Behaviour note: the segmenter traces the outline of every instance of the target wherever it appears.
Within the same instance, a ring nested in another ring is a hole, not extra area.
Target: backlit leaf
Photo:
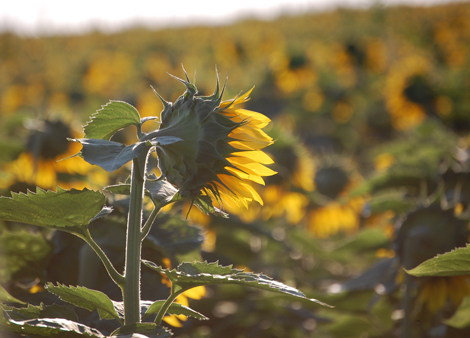
[[[57,192],[47,191],[37,188],[36,193],[28,192],[27,194],[21,193],[17,194],[13,193],[11,198],[5,197],[0,197],[0,219],[13,222],[18,222],[71,232],[72,233],[82,233],[88,226],[91,221],[102,211],[105,201],[105,196],[99,192],[86,189],[82,190],[73,189],[69,191],[58,187]]]
[[[140,116],[136,108],[126,102],[118,101],[111,101],[91,116],[91,120],[84,126],[85,138],[109,140],[116,132],[130,125],[140,126],[141,122]]]
[[[97,310],[101,319],[114,319],[121,320],[120,317],[116,311],[112,300],[104,293],[96,290],[92,290],[81,286],[74,287],[72,286],[68,287],[64,285],[59,284],[55,286],[51,283],[47,283],[46,288],[48,291],[58,296],[63,300],[76,306],[84,308],[90,311]]]
[[[243,270],[233,269],[232,266],[220,266],[217,262],[213,263],[202,262],[182,263],[177,268],[172,270],[164,269],[152,262],[143,260],[143,263],[148,267],[156,271],[164,274],[174,283],[184,290],[187,290],[197,286],[216,284],[237,284],[259,288],[265,290],[283,294],[312,301],[325,306],[329,306],[315,299],[309,299],[303,293],[296,289],[276,281],[269,277],[262,274],[248,273]]]
[[[407,270],[407,273],[417,277],[432,276],[453,276],[470,275],[470,246],[468,245],[464,248],[458,248],[450,252],[444,254],[438,255],[435,257],[425,261],[421,264],[411,270]]]

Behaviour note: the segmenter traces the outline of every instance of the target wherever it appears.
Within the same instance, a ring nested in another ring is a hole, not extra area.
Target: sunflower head
[[[186,80],[176,78],[186,86],[186,91],[173,103],[165,101],[157,94],[163,102],[164,107],[162,112],[160,129],[149,134],[156,136],[178,137],[181,141],[166,145],[157,145],[156,150],[159,160],[159,167],[163,177],[178,188],[181,196],[193,199],[200,195],[208,196],[222,205],[227,204],[233,206],[247,206],[248,202],[255,200],[262,204],[261,198],[247,181],[264,184],[262,176],[272,175],[276,173],[263,165],[274,162],[261,149],[271,144],[274,140],[261,130],[271,121],[265,115],[239,108],[238,105],[248,100],[250,91],[232,100],[221,102],[225,86],[220,90],[218,79],[214,93],[210,96],[199,96],[196,86],[186,76]]]

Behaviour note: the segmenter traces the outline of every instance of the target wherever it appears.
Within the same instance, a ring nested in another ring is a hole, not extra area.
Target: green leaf
[[[46,288],[48,291],[58,296],[63,300],[76,306],[84,308],[90,311],[97,310],[101,319],[116,319],[121,321],[121,319],[115,308],[113,301],[104,293],[96,290],[92,290],[81,286],[73,287],[74,286],[67,287],[64,285],[59,284],[55,286],[51,283],[47,283]]]
[[[140,337],[155,338],[153,337],[160,338],[164,338],[171,337],[172,333],[164,328],[160,327],[153,323],[136,323],[138,324],[127,325],[123,326],[112,332],[110,338],[136,338]]]
[[[232,266],[220,266],[217,262],[213,263],[202,262],[182,263],[177,268],[172,270],[164,269],[152,262],[143,260],[143,263],[148,267],[158,272],[166,275],[172,282],[177,285],[183,290],[187,290],[197,286],[216,284],[237,284],[255,287],[261,289],[308,300],[318,303],[325,306],[330,306],[315,299],[309,299],[303,293],[296,289],[276,281],[269,277],[262,274],[247,273],[243,270],[233,269]]]
[[[73,141],[81,143],[83,147],[79,155],[87,162],[94,165],[97,165],[110,172],[115,171],[130,161],[139,156],[140,153],[147,150],[152,146],[145,142],[138,142],[132,145],[127,146],[122,143],[99,139],[70,139]]]
[[[188,317],[192,317],[201,320],[208,320],[208,318],[202,314],[188,307],[178,303],[172,303],[169,308],[167,312],[169,314],[180,315],[184,315]],[[158,300],[153,303],[147,310],[143,316],[143,320],[147,317],[152,314],[158,313],[158,312],[163,305],[165,301],[163,300]]]
[[[453,316],[444,322],[446,325],[459,329],[463,329],[469,327],[470,327],[470,297],[465,297],[459,307]]]
[[[411,275],[418,277],[431,276],[453,276],[470,275],[470,245],[464,248],[459,248],[447,253],[438,255],[435,257],[425,261],[413,269],[406,271]]]
[[[84,126],[85,138],[109,140],[116,132],[130,125],[140,126],[141,122],[140,115],[136,108],[126,102],[118,101],[111,101],[91,116],[91,120]]]
[[[95,329],[79,323],[65,319],[56,318],[34,319],[19,321],[21,320],[15,320],[8,318],[3,318],[0,314],[0,327],[4,330],[23,335],[29,335],[33,337],[41,336],[46,337],[69,338],[83,337],[96,338],[107,338],[102,333]]]
[[[34,319],[43,318],[61,318],[76,321],[78,320],[78,316],[74,311],[69,308],[55,304],[49,305],[45,305],[42,303],[38,306],[30,304],[25,308],[5,307],[4,308],[8,315],[11,319],[20,320]]]
[[[211,214],[225,218],[228,218],[228,214],[223,211],[212,205],[212,200],[209,196],[205,195],[199,195],[194,198],[193,203],[200,211],[208,215]]]
[[[26,303],[20,300],[19,300],[12,296],[0,285],[0,303],[13,303],[22,304],[26,304]]]
[[[87,229],[90,222],[102,211],[105,201],[105,196],[99,192],[86,189],[82,190],[73,189],[69,191],[58,187],[57,192],[47,191],[37,188],[36,194],[29,191],[27,194],[21,193],[17,194],[13,193],[12,198],[4,197],[0,197],[0,219],[13,222],[18,222],[66,231],[76,234],[82,234]]]
[[[175,195],[177,193],[177,189],[173,187],[170,183],[165,180],[151,179],[147,178],[145,185],[145,195],[149,197],[153,200],[155,204],[159,204],[170,201]],[[116,194],[130,195],[130,184],[118,184],[116,185],[108,186],[103,189]]]

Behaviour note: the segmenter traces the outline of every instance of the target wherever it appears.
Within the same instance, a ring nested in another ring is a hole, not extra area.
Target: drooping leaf
[[[209,214],[213,214],[224,218],[228,218],[228,214],[223,211],[212,205],[212,200],[209,196],[205,195],[200,195],[196,197],[195,197],[193,201],[193,204],[202,212],[209,215]]]
[[[0,197],[0,219],[8,221],[25,223],[60,230],[66,231],[77,234],[83,233],[90,223],[102,210],[105,203],[105,196],[99,192],[86,189],[82,190],[66,190],[58,187],[57,192],[47,191],[37,188],[36,193],[29,192],[27,193],[12,194],[12,198]]]
[[[148,150],[151,146],[146,142],[138,142],[132,145],[127,146],[121,143],[117,142],[100,139],[72,139],[73,141],[81,143],[83,147],[79,155],[87,162],[94,165],[97,165],[110,172],[115,171],[130,161],[137,157],[141,153]]]
[[[47,283],[46,288],[48,291],[58,296],[63,300],[76,306],[84,308],[90,311],[97,310],[101,319],[116,319],[121,321],[119,314],[116,311],[112,300],[104,293],[96,290],[92,290],[81,286],[74,287],[72,286],[68,287],[64,285],[59,284],[55,286],[51,283]]]
[[[26,304],[26,303],[12,296],[0,285],[0,303],[13,303],[22,304]]]
[[[25,308],[16,308],[14,307],[4,308],[10,318],[16,320],[23,320],[45,318],[60,318],[67,319],[73,321],[78,321],[78,316],[74,311],[69,308],[57,304],[47,305],[42,303],[38,306],[30,304]]]
[[[110,338],[137,338],[141,337],[154,338],[154,337],[159,338],[164,338],[171,337],[172,333],[166,329],[157,325],[153,323],[136,323],[138,324],[127,325],[123,326],[112,332]]]
[[[171,200],[176,193],[177,193],[177,189],[173,187],[170,183],[165,180],[151,179],[147,179],[145,183],[145,194],[153,200],[155,204],[159,204],[162,202]],[[103,189],[116,194],[130,195],[130,184],[118,184],[116,185],[108,186]]]
[[[126,102],[118,101],[111,101],[91,116],[91,120],[84,126],[85,138],[109,140],[116,132],[130,125],[140,126],[141,122],[140,116],[136,108]]]
[[[435,257],[425,261],[416,267],[410,270],[406,272],[416,277],[433,276],[439,276],[443,277],[448,276],[453,276],[470,275],[470,245],[467,245],[467,247],[459,248],[447,253],[438,255]]]
[[[178,303],[172,303],[170,307],[167,312],[169,314],[180,315],[184,315],[188,317],[192,317],[201,320],[208,320],[208,318],[202,314],[188,307]],[[165,301],[164,300],[156,301],[148,308],[143,317],[143,319],[147,318],[149,315],[158,313],[158,312],[163,305]]]
[[[470,297],[465,297],[459,307],[453,316],[445,321],[445,324],[452,327],[460,329],[462,329],[470,327]]]
[[[80,338],[84,337],[93,338],[107,338],[102,333],[95,329],[79,323],[65,319],[55,318],[34,319],[26,320],[16,320],[9,318],[3,318],[0,314],[0,328],[6,331],[34,337],[40,336],[45,337],[70,338]]]
[[[233,269],[232,266],[221,266],[216,262],[212,263],[202,262],[182,263],[175,269],[171,270],[163,268],[150,261],[143,260],[143,263],[148,267],[158,272],[165,274],[173,283],[177,285],[183,290],[187,290],[197,286],[216,284],[236,284],[254,287],[261,289],[308,300],[318,303],[325,306],[330,306],[315,299],[309,299],[303,293],[296,289],[276,281],[269,277],[262,274],[248,273],[243,270]]]

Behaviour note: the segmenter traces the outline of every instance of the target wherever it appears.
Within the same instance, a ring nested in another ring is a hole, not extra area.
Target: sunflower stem
[[[144,151],[136,158],[133,161],[131,176],[131,186],[129,210],[127,228],[125,267],[124,278],[125,276],[125,284],[123,289],[124,311],[124,321],[125,325],[131,325],[141,322],[140,296],[141,282],[141,235],[141,228],[144,190],[146,165],[149,147],[146,151]]]
[[[167,299],[160,309],[154,321],[157,326],[161,326],[161,323],[163,318],[172,304],[178,296],[184,292],[184,289],[180,289],[179,291],[175,291],[174,283],[172,283],[171,292],[170,296]]]

